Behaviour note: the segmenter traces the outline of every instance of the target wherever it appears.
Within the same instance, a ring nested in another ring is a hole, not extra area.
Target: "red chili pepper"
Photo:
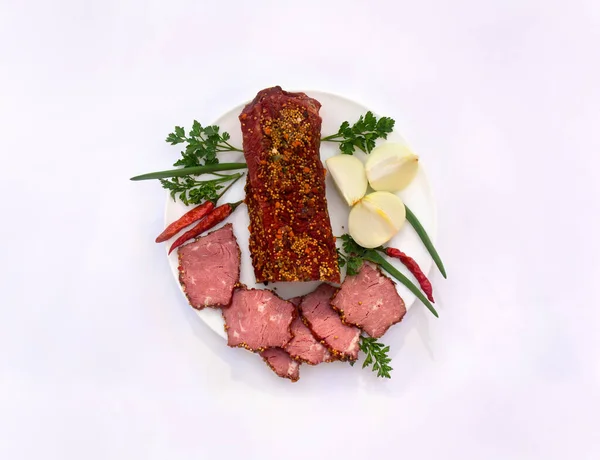
[[[434,302],[432,291],[432,285],[415,260],[398,249],[389,247],[384,249],[384,251],[387,256],[399,259],[415,277],[419,283],[421,288],[431,302]]]
[[[218,195],[214,201],[207,201],[189,211],[177,220],[169,225],[156,239],[156,243],[164,242],[172,237],[184,228],[201,219],[213,210],[216,203],[238,179],[244,175],[242,174],[235,179]]]
[[[194,238],[218,224],[230,215],[244,200],[232,204],[230,203],[224,204],[216,208],[204,219],[191,229],[186,232],[177,239],[172,245],[169,251],[169,254],[175,249],[190,239]]]
[[[214,209],[215,205],[212,201],[207,201],[192,209],[186,213],[180,218],[169,225],[156,239],[156,243],[164,242],[176,234],[181,230],[191,224],[201,219]]]

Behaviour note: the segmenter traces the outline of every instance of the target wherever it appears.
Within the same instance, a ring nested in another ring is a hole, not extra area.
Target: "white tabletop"
[[[600,278],[599,247],[600,6],[597,1],[495,1],[303,2],[89,1],[20,2],[0,2],[0,181],[2,221],[0,228],[0,459],[393,459],[599,459],[600,408],[600,306],[593,290]],[[170,166],[178,152],[162,141],[175,124],[212,120],[265,87],[278,84],[288,89],[318,89],[345,95],[396,119],[398,127],[422,158],[438,199],[439,246],[449,277],[432,276],[441,318],[435,319],[419,304],[384,338],[392,351],[393,379],[384,382],[369,371],[341,364],[304,369],[296,385],[274,377],[260,360],[239,349],[229,349],[186,305],[169,271],[163,247],[152,242],[163,227],[164,193],[157,182],[132,183],[129,176]]]

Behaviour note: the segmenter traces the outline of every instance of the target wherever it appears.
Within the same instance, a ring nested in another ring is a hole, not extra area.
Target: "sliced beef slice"
[[[240,252],[231,223],[226,225],[178,249],[179,263],[179,280],[191,306],[197,309],[202,309],[206,307],[225,307],[230,303],[234,286],[238,283],[240,272]]]
[[[292,321],[291,329],[293,337],[290,341],[284,348],[290,355],[294,359],[313,365],[319,364],[319,363],[332,361],[334,358],[325,346],[319,342],[307,326],[303,323],[302,319],[299,317]]]
[[[290,356],[287,352],[280,348],[268,348],[259,354],[272,370],[279,376],[283,378],[287,378],[294,382],[299,379],[299,363],[290,357]]]
[[[334,358],[325,346],[321,344],[308,328],[302,321],[301,317],[297,317],[292,321],[291,330],[293,337],[284,348],[290,355],[293,359],[313,365],[325,362],[329,362],[334,360]],[[302,300],[302,296],[298,296],[288,300],[298,308]]]
[[[308,295],[304,296],[299,308],[302,315],[307,325],[315,337],[323,343],[335,357],[344,360],[356,360],[359,352],[359,342],[360,330],[355,327],[344,324],[339,315],[330,305],[331,298],[337,289],[327,284],[322,284],[314,291]]]
[[[302,300],[302,296],[296,296],[298,297],[294,297],[287,300],[292,303],[294,306],[298,307],[300,304]]]
[[[282,347],[287,344],[292,337],[290,329],[291,323],[297,314],[296,309],[293,304],[279,297],[271,291],[266,290],[238,288],[234,291],[231,303],[228,308],[223,309],[223,314],[225,321],[225,327],[228,337],[228,345],[232,347],[243,347],[253,351],[261,351],[270,347]]]
[[[334,296],[331,302],[332,307],[341,314],[344,322],[359,327],[372,337],[379,338],[387,331],[390,326],[401,321],[406,312],[405,304],[397,292],[394,282],[370,264],[364,263],[358,274],[353,276],[347,276],[338,292]]]

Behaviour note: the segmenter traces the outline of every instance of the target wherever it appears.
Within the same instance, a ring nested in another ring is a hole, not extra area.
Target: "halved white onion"
[[[399,143],[385,143],[374,148],[368,157],[365,165],[366,175],[371,186],[374,190],[396,192],[401,190],[407,187],[417,174],[419,162],[419,158],[406,145]]]
[[[401,199],[397,196],[389,192],[374,192],[367,195],[361,200],[354,205],[350,212],[348,225],[350,236],[361,246],[367,248],[375,248],[389,241],[401,228],[404,224],[406,217],[405,207]]]
[[[334,181],[338,190],[350,207],[361,199],[365,195],[368,185],[367,179],[363,163],[358,159],[352,155],[340,154],[326,160],[327,167]]]

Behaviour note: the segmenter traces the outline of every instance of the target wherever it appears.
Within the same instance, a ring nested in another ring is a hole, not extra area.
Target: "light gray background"
[[[520,1],[434,0],[387,2],[329,1],[277,2],[119,1],[0,1],[0,258],[0,459],[408,458],[413,459],[599,459],[600,307],[595,289],[600,278],[599,247],[600,4],[596,1]],[[175,124],[189,124],[194,117],[207,122],[269,85],[337,92],[394,117],[400,130],[426,162],[439,205],[439,249],[447,265],[449,280],[433,275],[441,316],[438,321],[418,306],[385,339],[393,349],[393,380],[380,382],[369,372],[343,365],[307,370],[298,384],[275,379],[258,359],[227,347],[185,305],[169,271],[163,248],[152,242],[163,226],[164,194],[157,183],[131,183],[130,175],[168,167],[177,153],[162,140]]]

